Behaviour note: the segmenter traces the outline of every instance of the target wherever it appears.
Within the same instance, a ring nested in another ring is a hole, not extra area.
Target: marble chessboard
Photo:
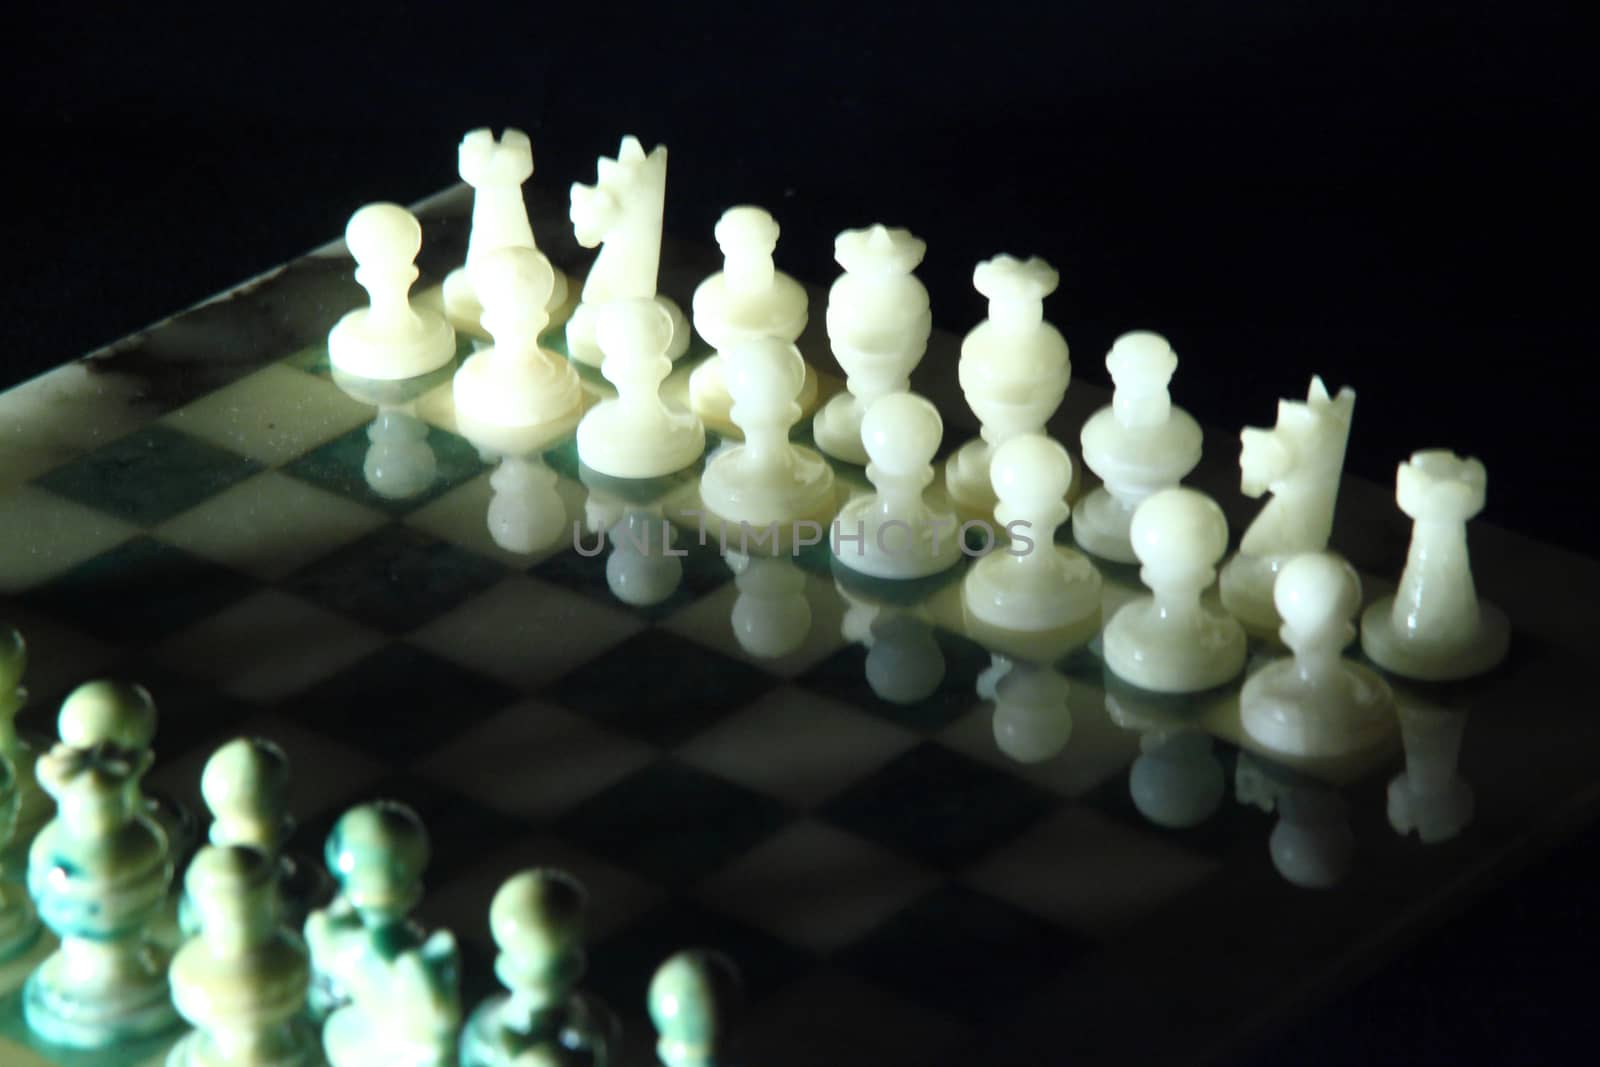
[[[1093,646],[1062,655],[963,623],[959,571],[909,584],[853,579],[820,549],[745,566],[680,529],[681,560],[584,555],[567,536],[529,554],[506,549],[490,533],[494,465],[456,431],[448,376],[363,389],[331,373],[324,341],[331,322],[362,298],[337,243],[0,396],[0,618],[24,631],[31,651],[24,728],[48,735],[62,694],[92,676],[140,681],[160,707],[156,765],[146,783],[198,809],[199,768],[220,742],[245,733],[274,739],[292,758],[298,847],[313,855],[345,806],[385,795],[416,807],[435,843],[422,919],[454,930],[463,944],[467,1007],[493,989],[487,904],[500,881],[523,866],[559,865],[592,893],[588,986],[624,1017],[624,1064],[654,1063],[643,995],[652,967],[680,946],[717,947],[743,972],[742,1061],[752,1064],[1199,1063],[1220,1060],[1381,962],[1469,893],[1494,883],[1595,813],[1600,727],[1587,702],[1588,606],[1600,600],[1600,563],[1478,522],[1470,534],[1477,582],[1514,620],[1513,658],[1493,675],[1430,696],[1464,724],[1458,770],[1476,794],[1476,819],[1450,840],[1426,845],[1390,825],[1385,794],[1407,755],[1397,743],[1341,761],[1288,763],[1253,748],[1238,726],[1237,686],[1196,699],[1152,698],[1110,680]],[[590,476],[566,438],[544,451],[569,519],[678,516],[694,500],[695,473],[637,484]],[[1268,844],[1292,794],[1334,799],[1354,848],[1348,874],[1330,890],[1301,889],[1282,876]],[[1334,539],[1375,599],[1398,575],[1410,530],[1391,489],[1345,477]],[[0,968],[0,1063],[14,1067],[159,1064],[170,1039],[87,1054],[46,1047],[24,1027],[17,990],[45,946]],[[416,206],[425,230],[422,290],[463,258],[471,191],[460,186]],[[956,337],[938,330],[913,382],[944,414],[946,451],[974,432],[954,379]],[[1237,429],[1208,428],[1204,462],[1189,480],[1224,505],[1235,540],[1257,505],[1238,494]],[[998,656],[1034,664],[1058,683],[1054,704],[998,707],[990,686]],[[705,248],[667,243],[661,288],[681,300],[717,263]],[[749,649],[731,619],[808,618],[775,656]],[[1078,428],[1107,392],[1076,381],[1050,431],[1077,454]],[[582,270],[557,207],[534,202],[535,231],[559,267]],[[838,379],[815,313],[801,346],[830,390]],[[1135,568],[1103,565],[1108,605],[1139,591]],[[657,585],[648,605],[619,598],[620,576]],[[680,361],[675,388],[704,350]]]

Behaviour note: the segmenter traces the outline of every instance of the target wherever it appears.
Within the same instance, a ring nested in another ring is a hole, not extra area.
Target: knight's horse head
[[[665,163],[664,149],[658,148],[647,156],[636,136],[623,137],[616,158],[599,158],[597,169],[597,181],[593,186],[576,183],[571,187],[570,214],[577,240],[583,247],[594,247],[605,241],[610,230],[617,225],[625,213],[625,207],[640,180],[649,173],[653,163],[658,169]]]

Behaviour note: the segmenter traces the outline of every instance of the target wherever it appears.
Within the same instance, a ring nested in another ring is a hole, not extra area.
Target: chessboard
[[[1238,726],[1237,687],[1195,699],[1151,698],[1110,679],[1092,646],[1059,654],[963,623],[959,568],[932,580],[897,584],[854,578],[821,549],[772,559],[734,557],[680,529],[683,557],[631,557],[562,536],[530,551],[505,547],[497,462],[457,432],[447,373],[382,389],[356,387],[330,370],[324,339],[333,320],[362,299],[337,243],[0,396],[0,616],[29,640],[27,730],[49,736],[62,695],[90,677],[122,677],[147,686],[161,711],[150,787],[199,812],[199,769],[217,745],[240,734],[270,737],[293,761],[297,849],[316,857],[333,820],[353,802],[391,796],[421,813],[434,843],[421,917],[460,938],[467,1007],[494,989],[487,904],[509,874],[536,864],[570,870],[591,893],[587,986],[624,1018],[624,1064],[654,1063],[643,995],[653,967],[683,946],[720,948],[741,968],[741,1062],[768,1065],[1215,1061],[1375,965],[1470,891],[1487,887],[1594,813],[1600,728],[1582,700],[1588,606],[1600,601],[1600,564],[1480,523],[1471,532],[1477,582],[1516,625],[1511,662],[1478,682],[1403,697],[1447,714],[1478,817],[1451,840],[1426,845],[1390,825],[1385,790],[1407,757],[1399,743],[1336,762],[1288,762],[1253,748]],[[694,498],[694,475],[623,484],[585,470],[568,438],[543,451],[568,519],[591,531],[631,515],[670,521]],[[1282,876],[1268,844],[1291,796],[1333,798],[1356,848],[1348,875],[1331,890],[1302,889]],[[1333,544],[1362,571],[1368,599],[1394,583],[1410,531],[1388,488],[1345,478]],[[0,1064],[124,1067],[161,1063],[170,1038],[91,1054],[46,1047],[24,1027],[17,990],[48,944],[0,968]],[[459,187],[423,203],[425,286],[463,258],[470,193]],[[938,330],[913,384],[944,413],[947,450],[974,432],[954,381],[955,336]],[[1256,506],[1239,495],[1236,429],[1209,433],[1194,484],[1223,503],[1236,537]],[[992,680],[1011,660],[1044,672],[1059,700],[997,705]],[[681,299],[715,264],[704,248],[668,243],[661,288]],[[1076,453],[1078,429],[1107,392],[1076,382],[1050,431]],[[557,265],[582,271],[556,210],[535,203],[535,228]],[[1140,591],[1135,567],[1104,567],[1108,608]],[[816,315],[800,347],[835,387]],[[864,486],[860,469],[838,467],[841,481]],[[676,388],[705,349],[680,361]]]

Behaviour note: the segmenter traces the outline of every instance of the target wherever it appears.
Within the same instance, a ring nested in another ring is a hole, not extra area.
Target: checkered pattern
[[[1177,910],[1239,850],[1263,851],[1267,820],[1233,806],[1195,831],[1154,827],[1129,800],[1128,769],[1140,757],[1139,734],[1107,716],[1101,671],[1091,655],[1068,658],[1072,740],[1056,758],[1019,765],[996,742],[997,732],[1041,726],[1001,722],[975,691],[993,658],[930,603],[950,603],[959,574],[895,586],[838,575],[823,550],[796,560],[792,597],[765,610],[809,613],[810,625],[777,657],[751,651],[733,618],[764,609],[737,581],[736,566],[683,530],[684,557],[635,563],[665,569],[671,593],[649,605],[619,600],[617,556],[584,557],[564,541],[524,556],[495,545],[485,521],[491,468],[440,416],[449,376],[407,408],[428,421],[382,462],[426,465],[429,475],[403,493],[374,490],[375,410],[340,391],[315,343],[131,426],[116,393],[106,403],[110,440],[51,439],[50,463],[25,457],[6,469],[23,474],[0,498],[11,547],[0,564],[4,613],[28,631],[33,651],[30,726],[48,733],[50,711],[65,689],[91,675],[119,674],[146,682],[161,705],[160,759],[149,783],[196,807],[200,765],[219,742],[243,732],[273,737],[294,759],[300,848],[311,854],[345,805],[380,794],[414,804],[431,827],[435,847],[425,919],[455,928],[465,948],[470,992],[490,986],[487,904],[500,880],[523,865],[558,864],[582,877],[592,894],[590,987],[616,1005],[632,1031],[627,1063],[650,1063],[642,995],[652,967],[684,944],[714,944],[737,959],[748,985],[748,1062],[768,1064],[981,1062],[985,1040],[1009,1015],[1149,916]],[[580,471],[570,441],[548,454],[569,518],[667,508],[694,484],[692,475],[627,486]],[[36,1045],[19,1020],[19,965],[0,971],[0,1061],[11,1067],[91,1061]],[[160,1061],[154,1046],[91,1058],[110,1067]],[[73,423],[95,422],[98,409],[78,397]]]

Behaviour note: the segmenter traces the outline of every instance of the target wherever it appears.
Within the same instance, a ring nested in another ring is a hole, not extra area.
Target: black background
[[[102,11],[76,4],[9,18],[7,277],[0,384],[10,384],[105,343],[338,235],[352,209],[374,198],[409,202],[454,181],[454,144],[470,126],[517,124],[534,137],[538,186],[562,191],[628,132],[669,145],[668,230],[706,242],[722,209],[744,201],[769,207],[782,223],[779,266],[808,281],[833,278],[832,235],[876,220],[909,227],[929,243],[923,276],[941,326],[963,333],[983,315],[971,266],[998,251],[1046,256],[1063,275],[1046,311],[1072,343],[1076,377],[1104,383],[1103,352],[1127,328],[1162,330],[1182,357],[1174,395],[1207,424],[1271,424],[1277,397],[1302,394],[1311,371],[1359,392],[1349,467],[1385,483],[1411,449],[1442,445],[1481,456],[1491,472],[1489,519],[1591,553],[1595,380],[1590,317],[1592,172],[1581,166],[1594,138],[1593,36],[1582,33],[1575,5],[1316,2],[788,5],[680,5],[663,1],[644,13],[613,5],[521,3],[490,11],[397,3]],[[1263,1062],[1558,1060],[1588,1014],[1590,836],[1487,901],[1263,1055]]]

